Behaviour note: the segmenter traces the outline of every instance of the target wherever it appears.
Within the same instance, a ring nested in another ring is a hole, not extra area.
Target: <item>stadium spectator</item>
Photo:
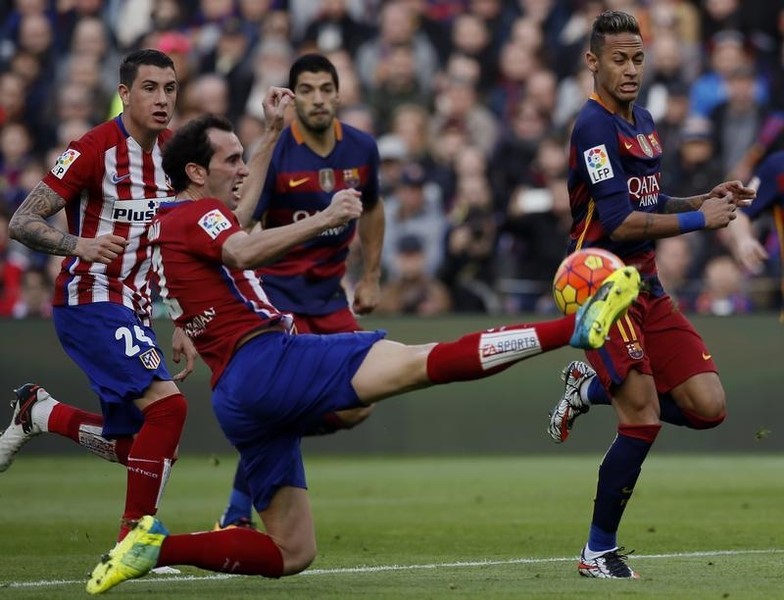
[[[704,272],[704,288],[695,301],[695,309],[698,314],[706,314],[716,316],[727,316],[746,313],[751,310],[751,303],[744,290],[744,285],[742,273],[739,267],[730,256],[722,255],[710,259],[706,265]]]
[[[86,374],[101,402],[102,417],[56,401],[39,385],[27,384],[18,388],[11,423],[0,436],[0,472],[7,469],[22,446],[33,437],[46,431],[67,437],[105,459],[119,462],[127,467],[127,493],[118,536],[121,540],[141,516],[156,512],[177,449],[187,409],[186,402],[168,372],[149,323],[151,302],[149,288],[150,249],[147,228],[150,213],[161,199],[170,196],[170,186],[160,167],[161,147],[170,134],[166,127],[172,115],[178,85],[170,58],[156,51],[144,50],[128,55],[121,68],[119,91],[125,108],[122,115],[97,127],[80,140],[73,142],[13,215],[9,227],[12,236],[34,250],[65,257],[56,285],[54,323],[63,348]],[[188,361],[180,379],[193,369],[193,348],[179,330],[173,341],[175,361],[183,351]],[[50,225],[46,220],[68,206],[68,233]]]
[[[611,402],[618,416],[618,431],[601,463],[589,535],[577,565],[582,576],[602,578],[638,578],[626,561],[627,557],[617,542],[617,531],[646,457],[664,421],[698,430],[716,427],[725,419],[725,394],[714,362],[699,334],[681,313],[672,310],[672,301],[657,280],[653,240],[697,230],[724,228],[734,219],[737,205],[749,202],[755,192],[736,181],[720,183],[708,193],[688,198],[665,197],[659,190],[661,148],[650,114],[636,103],[644,70],[644,48],[639,25],[631,14],[608,10],[595,19],[585,62],[594,75],[594,93],[577,118],[571,139],[569,189],[573,220],[568,251],[595,246],[614,252],[626,263],[639,265],[648,287],[627,313],[622,327],[612,327],[601,355],[592,351],[585,353],[591,366],[576,360],[564,369],[565,393],[552,411],[549,432],[554,441],[564,442],[576,417],[590,405],[582,400],[581,387],[586,387],[590,404]]]
[[[411,346],[385,340],[383,331],[324,335],[290,335],[291,319],[270,305],[251,268],[262,266],[273,254],[263,239],[277,239],[280,252],[311,237],[315,233],[341,227],[362,214],[360,192],[344,189],[334,194],[329,207],[316,216],[286,225],[286,229],[257,231],[247,235],[231,211],[238,201],[232,189],[250,173],[241,158],[243,151],[228,122],[210,117],[183,126],[167,146],[164,163],[181,201],[164,204],[153,226],[156,248],[162,260],[155,265],[170,306],[177,306],[178,325],[189,328],[197,348],[212,369],[213,407],[224,433],[239,452],[265,532],[242,528],[172,536],[156,518],[148,516],[92,570],[86,591],[100,594],[126,580],[142,576],[157,566],[187,564],[215,571],[279,577],[304,571],[316,557],[316,540],[300,446],[302,432],[326,412],[370,404],[404,392],[450,382],[475,380],[496,374],[525,359],[570,343],[576,346],[601,346],[604,333],[637,296],[640,280],[631,266],[617,271],[607,283],[609,293],[585,306],[578,318],[571,316],[548,322],[512,325],[471,333],[455,341]],[[235,285],[253,295],[256,310],[237,297]],[[211,319],[204,319],[204,311],[219,304],[224,308]]]
[[[397,247],[404,236],[414,235],[422,241],[424,248],[426,273],[431,276],[435,275],[443,260],[443,247],[446,222],[441,195],[436,185],[428,182],[423,167],[417,163],[410,163],[405,166],[397,187],[384,203],[386,228],[381,260],[385,274],[392,277],[399,276],[395,259]]]
[[[423,242],[417,235],[409,234],[399,239],[393,259],[396,275],[388,278],[382,286],[377,313],[384,315],[400,315],[404,314],[430,317],[448,312],[452,307],[449,289],[438,279],[426,272],[425,267],[426,259]]]

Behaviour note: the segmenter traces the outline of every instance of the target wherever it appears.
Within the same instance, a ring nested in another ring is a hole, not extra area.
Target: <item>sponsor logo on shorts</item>
[[[584,159],[591,182],[595,184],[613,178],[614,174],[605,145],[601,144],[590,149],[584,152]]]
[[[77,159],[81,153],[73,148],[69,148],[62,153],[58,158],[54,166],[51,170],[51,173],[61,180],[71,166]]]
[[[637,341],[626,343],[627,352],[630,358],[634,360],[641,360],[644,356],[644,352],[642,347],[640,343]]]
[[[213,240],[217,238],[220,233],[231,228],[231,223],[219,209],[213,209],[200,218],[198,224]]]
[[[140,360],[146,369],[150,370],[154,370],[158,368],[161,363],[161,358],[158,352],[155,348],[150,348],[144,352],[139,355]]]
[[[506,331],[492,330],[481,334],[479,347],[480,363],[485,371],[520,359],[541,352],[541,348],[535,329],[530,329],[518,329]]]

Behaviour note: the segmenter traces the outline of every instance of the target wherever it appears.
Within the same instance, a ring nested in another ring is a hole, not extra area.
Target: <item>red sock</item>
[[[712,419],[708,419],[701,416],[695,412],[684,409],[680,409],[688,422],[688,426],[693,429],[702,430],[714,428],[721,424],[726,419],[726,412]]]
[[[59,402],[53,407],[48,420],[47,427],[48,431],[71,439],[91,452],[104,459],[126,465],[128,453],[133,441],[132,436],[127,436],[109,440],[102,436],[103,419],[101,415],[84,411],[67,404]]]
[[[445,383],[478,379],[500,372],[515,363],[535,355],[568,345],[574,330],[575,315],[571,315],[559,319],[531,324],[520,324],[471,333],[455,341],[437,344],[431,351],[427,359],[427,368],[428,376],[433,383]]]
[[[185,565],[193,566],[213,571],[249,575],[260,575],[276,578],[283,574],[283,558],[279,548],[269,536],[259,531],[245,528],[235,528],[223,530],[181,535],[170,535],[164,540],[156,566]]]
[[[163,492],[182,432],[187,411],[186,399],[179,393],[159,400],[143,409],[144,421],[142,427],[134,439],[128,455],[126,501],[120,535],[120,540],[124,537],[133,521],[145,515],[155,515]]]

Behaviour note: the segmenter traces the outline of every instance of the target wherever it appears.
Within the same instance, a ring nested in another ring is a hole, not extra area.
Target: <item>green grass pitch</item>
[[[576,557],[587,533],[599,456],[498,457],[308,457],[307,464],[319,544],[319,557],[307,573],[279,580],[226,576],[184,567],[181,575],[151,576],[126,583],[109,592],[110,597],[156,599],[234,598],[317,599],[434,599],[601,598],[766,599],[782,597],[784,566],[784,457],[767,455],[714,456],[677,454],[649,457],[621,529],[620,543],[635,550],[630,564],[643,575],[640,581],[587,580],[576,575]],[[0,599],[85,599],[84,576],[112,542],[124,493],[124,470],[91,457],[77,458],[22,456],[0,480]],[[176,465],[159,515],[172,532],[210,528],[223,506],[233,473],[233,458],[185,456]]]

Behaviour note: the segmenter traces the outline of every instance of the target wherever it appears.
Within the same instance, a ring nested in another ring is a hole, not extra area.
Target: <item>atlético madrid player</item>
[[[148,277],[152,260],[147,230],[160,202],[173,199],[173,193],[162,167],[162,147],[172,134],[167,127],[173,115],[178,86],[172,59],[157,50],[144,49],[128,54],[120,68],[119,94],[123,105],[123,114],[92,129],[63,152],[52,169],[31,192],[10,220],[10,235],[34,250],[65,257],[55,285],[53,320],[63,348],[87,376],[100,401],[102,415],[88,413],[54,400],[42,387],[31,383],[18,388],[11,424],[0,437],[0,472],[8,468],[17,452],[31,437],[46,431],[66,436],[106,459],[119,462],[127,467],[127,494],[119,536],[120,540],[141,516],[155,512],[176,453],[187,410],[186,402],[168,371],[150,325],[151,305]],[[184,352],[187,366],[175,379],[181,379],[191,371],[196,352],[187,337],[177,330],[173,341],[175,361]],[[59,230],[46,220],[64,209],[67,217],[68,232]]]

